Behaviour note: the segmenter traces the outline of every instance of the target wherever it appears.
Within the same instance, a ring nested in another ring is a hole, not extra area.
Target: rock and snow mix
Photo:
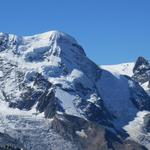
[[[130,121],[128,125],[124,126],[124,130],[129,134],[131,139],[135,141],[140,143],[145,146],[149,149],[150,149],[150,133],[146,132],[144,129],[144,117],[148,114],[150,114],[150,112],[144,111],[140,111],[139,113],[138,111],[136,118],[135,116],[134,120]]]
[[[103,123],[103,125],[112,123],[120,130],[129,123],[133,121],[139,111],[147,109],[150,104],[147,100],[149,98],[145,91],[141,89],[140,85],[134,83],[134,82],[130,77],[133,75],[133,71],[134,63],[109,66],[101,66],[102,70],[93,62],[87,58],[83,49],[74,38],[61,32],[55,31],[51,31],[41,34],[32,36],[20,37],[8,34],[0,33],[0,108],[1,106],[0,113],[1,118],[0,125],[0,132],[4,132],[17,139],[21,142],[24,141],[25,147],[31,150],[35,150],[42,149],[46,150],[49,146],[53,149],[76,149],[72,143],[64,139],[50,128],[51,124],[51,120],[45,118],[53,118],[56,114],[77,116],[77,117],[99,123]],[[84,130],[76,131],[76,134],[82,137],[86,137]],[[128,75],[128,77],[123,75]]]

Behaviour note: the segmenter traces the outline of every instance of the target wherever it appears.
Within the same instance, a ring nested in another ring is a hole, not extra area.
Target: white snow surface
[[[128,79],[121,75],[117,73],[111,72],[113,73],[104,70],[101,75],[100,81],[98,82],[99,86],[98,84],[99,91],[101,92],[101,98],[105,100],[104,102],[108,110],[118,118],[116,120],[115,118],[114,124],[117,126],[115,127],[120,127],[120,128],[126,124],[134,118],[138,110],[136,109],[134,105],[131,101],[130,98],[129,83]]]
[[[136,118],[135,116],[134,120],[129,122],[128,125],[124,126],[124,130],[130,135],[130,139],[131,139],[143,145],[149,149],[150,149],[150,133],[145,132],[143,129],[143,119],[145,115],[150,114],[150,112],[146,111],[140,111],[139,113],[138,111]]]
[[[105,70],[112,72],[119,73],[117,74],[127,75],[131,77],[133,74],[133,68],[135,64],[136,63],[130,62],[132,63],[124,63],[113,65],[101,65],[100,67]]]
[[[83,138],[87,138],[87,136],[84,130],[83,129],[80,131],[76,131],[76,134],[81,137]]]
[[[76,98],[76,96],[72,94],[72,95],[59,88],[57,88],[56,91],[56,96],[61,102],[61,104],[65,110],[65,113],[68,114],[80,117],[83,117],[81,115],[77,110],[74,105],[74,101]]]
[[[4,72],[0,71],[0,78],[3,77],[3,73]]]

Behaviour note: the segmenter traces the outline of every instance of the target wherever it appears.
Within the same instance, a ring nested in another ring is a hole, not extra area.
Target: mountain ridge
[[[52,31],[32,36],[20,37],[2,33],[0,35],[0,86],[0,105],[3,109],[0,112],[1,117],[3,122],[0,126],[0,132],[5,132],[21,142],[22,144],[26,136],[32,140],[24,142],[26,148],[34,150],[42,147],[43,143],[45,150],[50,148],[53,149],[62,149],[56,142],[56,137],[58,138],[60,143],[64,143],[63,149],[87,149],[91,141],[96,150],[101,146],[101,148],[106,150],[110,148],[118,150],[119,148],[124,149],[132,148],[145,149],[138,144],[130,139],[129,141],[124,137],[129,137],[130,133],[127,135],[124,130],[124,126],[128,125],[129,121],[133,121],[139,111],[150,110],[150,98],[138,83],[130,77],[102,69],[87,57],[84,50],[75,39],[68,35],[57,31]],[[41,145],[37,145],[35,136],[41,136]],[[97,131],[100,131],[94,139],[90,140]],[[25,126],[25,130],[30,131],[28,135],[21,126]],[[44,140],[42,135],[46,135]],[[117,141],[112,141],[114,137]],[[102,139],[104,143],[99,143]],[[131,145],[128,147],[128,141]],[[39,126],[40,130],[36,131]],[[34,124],[37,127],[34,129]]]

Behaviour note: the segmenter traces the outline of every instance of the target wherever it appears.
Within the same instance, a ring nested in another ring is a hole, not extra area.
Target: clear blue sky
[[[145,56],[146,58],[150,59],[150,0],[0,0],[0,31],[20,35],[30,35],[47,31],[52,30],[59,30],[70,34],[76,38],[83,47],[90,58],[98,64],[114,64],[122,62],[134,61],[139,55]]]

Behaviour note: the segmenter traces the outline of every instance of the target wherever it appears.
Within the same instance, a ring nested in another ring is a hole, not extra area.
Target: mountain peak
[[[149,97],[141,87],[132,78],[113,72],[106,71],[101,69],[85,55],[83,48],[76,42],[76,40],[67,34],[57,31],[51,31],[31,36],[18,36],[10,34],[0,33],[0,108],[0,116],[1,120],[0,125],[0,131],[5,133],[17,140],[17,142],[25,144],[25,149],[37,150],[36,149],[46,150],[53,149],[71,149],[91,149],[94,147],[95,150],[103,148],[109,149],[109,148],[125,150],[128,145],[127,140],[122,140],[127,135],[124,131],[124,127],[134,120],[138,112],[142,110],[150,111],[150,104]],[[74,144],[76,148],[69,147],[62,143],[62,140],[68,141]],[[148,63],[140,57],[137,63],[139,65]],[[121,146],[115,147],[117,140]],[[122,66],[128,68],[131,64],[127,64]],[[143,141],[143,133],[139,138]],[[92,137],[96,132],[96,136],[90,141]],[[95,145],[95,139],[97,141],[102,141],[101,143],[97,142]],[[125,141],[125,148],[121,148]],[[137,147],[129,148],[127,149],[138,149]],[[102,144],[106,142],[106,146]],[[92,141],[94,144],[91,146]],[[90,143],[90,148],[88,143]]]
[[[66,39],[66,40],[71,42],[72,43],[77,43],[77,41],[71,36],[63,32],[57,31],[58,30],[54,30],[47,33],[50,33],[50,37],[53,39]]]
[[[140,68],[143,67],[141,68],[148,66],[149,66],[149,64],[148,60],[141,56],[139,57],[138,58],[133,69],[133,73],[134,72]]]
[[[77,45],[77,41],[71,36],[63,32],[57,30],[54,30],[46,32],[43,33],[30,36],[24,36],[25,39],[32,38],[46,39],[44,40],[48,39],[46,40],[59,41],[63,41],[61,40],[65,41],[64,40],[71,43],[76,43]]]
[[[12,52],[16,54],[20,54],[29,61],[29,60],[34,61],[45,60],[42,58],[46,58],[49,59],[50,55],[53,55],[57,57],[60,57],[60,54],[65,53],[67,54],[65,55],[74,55],[76,52],[76,57],[77,55],[81,55],[85,56],[85,53],[83,49],[73,37],[65,33],[55,30],[51,31],[49,31],[44,33],[28,36],[18,36],[11,34],[4,33],[0,33],[0,51],[9,51],[10,53]],[[40,59],[36,59],[39,58],[40,56]]]

